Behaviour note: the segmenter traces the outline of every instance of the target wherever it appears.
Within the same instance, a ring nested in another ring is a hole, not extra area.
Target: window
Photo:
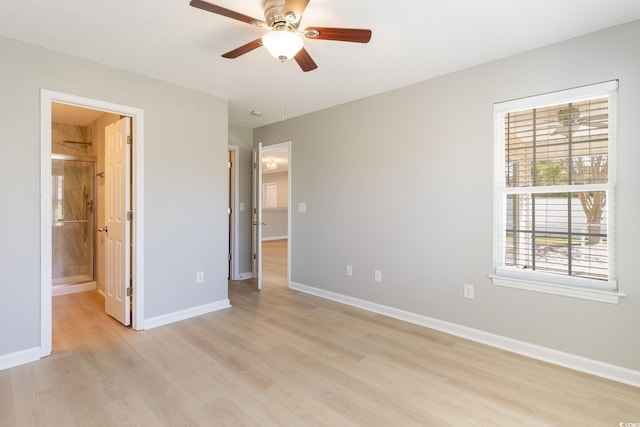
[[[272,183],[263,183],[263,208],[278,208],[277,198],[278,199],[277,185],[276,181]]]
[[[495,284],[617,303],[618,297],[615,272],[615,96],[618,85],[615,81],[496,104],[494,109],[496,122],[495,216],[496,220],[494,273],[492,277]]]

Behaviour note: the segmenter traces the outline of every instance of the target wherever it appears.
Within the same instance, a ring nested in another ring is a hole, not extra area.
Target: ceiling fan
[[[555,129],[552,135],[561,134],[559,135],[567,136],[572,128],[574,131],[580,128],[596,129],[599,128],[608,128],[608,114],[589,114],[585,117],[581,117],[581,109],[572,105],[571,107],[558,110],[557,115],[557,122],[561,125]]]
[[[283,61],[294,58],[303,71],[307,72],[316,69],[317,65],[303,46],[304,42],[300,34],[309,39],[328,40],[363,43],[368,43],[371,37],[372,32],[368,29],[320,27],[307,27],[302,32],[298,30],[303,13],[311,0],[265,0],[263,5],[265,20],[263,21],[202,0],[191,0],[190,5],[197,8],[243,22],[258,27],[270,29],[264,36],[223,54],[222,57],[231,59],[236,58],[264,45],[273,56]]]

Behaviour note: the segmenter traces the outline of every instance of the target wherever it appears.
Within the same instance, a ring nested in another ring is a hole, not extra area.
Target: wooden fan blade
[[[304,30],[305,36],[312,39],[331,40],[351,42],[366,43],[370,41],[372,34],[371,30],[367,29],[337,28],[321,27],[309,27]]]
[[[303,71],[306,72],[311,71],[317,68],[317,65],[306,50],[306,49],[302,48],[295,56],[294,58]]]
[[[609,114],[592,114],[588,115],[582,119],[581,120],[591,121],[608,120],[609,116]]]
[[[298,23],[300,20],[310,0],[286,0],[283,7],[282,11],[282,15],[286,17],[288,13],[293,13],[295,17],[294,23]]]
[[[220,15],[243,22],[253,25],[259,26],[262,25],[266,26],[265,22],[240,13],[200,0],[191,0],[190,3],[191,6],[197,8]]]
[[[230,59],[234,59],[255,49],[262,46],[262,38],[257,39],[237,48],[222,55],[222,57]]]
[[[591,128],[608,128],[608,123],[604,122],[588,122],[583,125]]]

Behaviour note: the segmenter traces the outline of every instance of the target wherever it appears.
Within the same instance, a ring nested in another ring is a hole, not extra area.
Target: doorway
[[[41,334],[40,357],[50,355],[52,348],[52,281],[53,259],[52,247],[53,207],[52,148],[52,107],[53,103],[66,105],[131,117],[133,159],[131,166],[131,198],[135,211],[131,215],[135,215],[131,237],[135,244],[131,250],[132,269],[130,279],[135,289],[131,298],[133,310],[132,325],[134,330],[144,329],[144,266],[142,261],[144,252],[144,195],[143,191],[144,137],[144,111],[137,108],[46,90],[41,90],[41,255]]]
[[[254,246],[254,275],[258,289],[262,289],[263,285],[270,289],[283,288],[289,287],[291,279],[290,268],[291,262],[291,175],[291,142],[286,142],[263,147],[260,143],[255,155],[255,162],[261,166],[255,166],[254,189],[254,217],[253,222]]]

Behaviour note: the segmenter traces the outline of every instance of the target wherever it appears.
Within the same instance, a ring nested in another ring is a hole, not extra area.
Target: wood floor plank
[[[404,322],[293,291],[287,288],[286,241],[265,242],[265,281],[262,291],[255,290],[255,281],[229,282],[231,308],[142,332],[132,332],[104,314],[104,299],[96,291],[55,297],[53,307],[53,354],[45,359],[0,372],[0,426],[315,426],[507,426],[618,426],[621,422],[640,423],[640,389],[580,373]]]

